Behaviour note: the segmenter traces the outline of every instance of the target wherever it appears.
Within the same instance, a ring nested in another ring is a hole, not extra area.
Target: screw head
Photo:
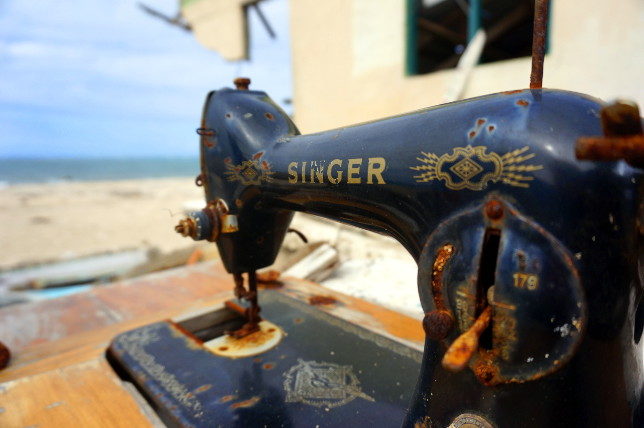
[[[233,82],[237,90],[248,90],[251,82],[250,78],[243,77],[239,77],[233,80]]]
[[[487,217],[493,220],[499,220],[504,214],[504,210],[503,205],[500,201],[496,200],[491,200],[485,204],[485,213]]]
[[[446,310],[434,310],[425,314],[423,321],[423,327],[428,337],[434,340],[441,340],[445,339],[453,327],[454,325],[454,318],[450,312]]]

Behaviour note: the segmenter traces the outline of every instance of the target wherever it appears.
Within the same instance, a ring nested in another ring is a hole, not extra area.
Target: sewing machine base
[[[151,324],[119,335],[109,347],[108,356],[115,370],[138,388],[168,426],[399,426],[405,417],[420,368],[422,353],[275,291],[262,291],[262,317],[280,327],[285,333],[280,342],[271,349],[255,356],[234,359],[216,355],[202,344],[242,324],[243,319],[232,310],[225,308],[178,323],[167,321]]]

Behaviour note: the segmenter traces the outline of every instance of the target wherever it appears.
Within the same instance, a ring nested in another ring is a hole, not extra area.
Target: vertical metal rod
[[[468,30],[467,39],[468,43],[473,39],[481,26],[481,0],[470,0],[469,14],[468,19]]]
[[[533,32],[532,59],[532,67],[530,79],[530,89],[541,89],[543,78],[543,68],[545,53],[548,16],[549,0],[535,0],[535,8]]]
[[[248,322],[252,324],[257,324],[259,321],[259,313],[260,309],[258,303],[257,284],[257,280],[256,271],[252,270],[248,272],[248,285],[250,308],[248,318]]]

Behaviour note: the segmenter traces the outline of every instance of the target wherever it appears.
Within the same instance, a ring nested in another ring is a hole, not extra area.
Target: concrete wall
[[[454,73],[450,70],[415,76],[405,76],[405,0],[291,0],[291,37],[294,74],[294,96],[295,120],[301,131],[308,133],[401,113],[441,103]],[[642,81],[644,66],[644,0],[552,0],[551,43],[545,64],[544,87],[566,89],[586,93],[607,100],[622,97],[632,99],[644,107],[644,92]],[[469,97],[508,90],[528,87],[530,69],[530,58],[521,58],[476,66],[464,96]]]

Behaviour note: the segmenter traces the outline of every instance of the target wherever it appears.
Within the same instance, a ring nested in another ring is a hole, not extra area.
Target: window
[[[407,74],[422,74],[455,67],[468,43],[480,28],[486,30],[486,42],[480,59],[480,63],[486,63],[531,55],[534,0],[407,0]]]

